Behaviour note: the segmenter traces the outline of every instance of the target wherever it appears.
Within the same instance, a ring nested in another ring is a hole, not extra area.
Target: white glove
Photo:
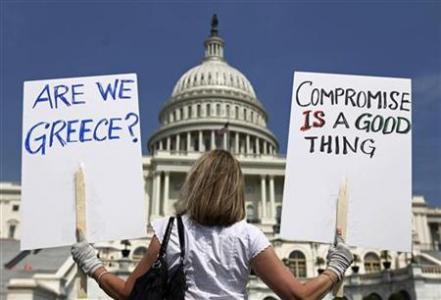
[[[339,281],[343,279],[346,269],[350,266],[354,259],[353,255],[348,246],[344,242],[344,241],[340,235],[337,235],[336,240],[336,245],[331,246],[328,251],[327,258],[328,263],[327,268],[333,272],[337,275]]]
[[[79,266],[86,275],[92,276],[98,268],[103,266],[103,264],[99,258],[97,257],[95,248],[89,244],[85,238],[83,233],[81,230],[77,230],[77,238],[78,242],[71,246],[71,252],[73,259]]]

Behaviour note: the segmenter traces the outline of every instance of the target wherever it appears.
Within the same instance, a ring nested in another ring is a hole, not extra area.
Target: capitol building
[[[191,166],[203,152],[217,148],[226,149],[233,153],[240,162],[245,179],[245,190],[247,221],[256,225],[268,236],[276,252],[293,274],[301,280],[314,277],[326,267],[327,245],[287,241],[279,238],[279,231],[286,160],[280,153],[279,144],[276,137],[267,126],[269,117],[265,109],[265,99],[259,99],[253,85],[241,71],[228,64],[224,51],[225,43],[218,31],[217,19],[213,18],[209,37],[204,42],[203,55],[200,63],[187,71],[177,80],[169,99],[165,100],[159,115],[160,124],[157,130],[151,134],[146,146],[150,154],[143,157],[147,223],[156,218],[173,214],[180,189]],[[404,253],[357,248],[352,249],[356,259],[345,280],[345,295],[347,299],[359,300],[366,299],[441,299],[441,208],[429,208],[423,197],[416,195],[413,199],[413,253]],[[20,226],[20,185],[4,182],[0,186],[1,232],[2,254],[0,298],[9,300],[30,299],[74,299],[79,298],[77,268],[70,256],[70,247],[53,248],[34,251],[19,251]],[[145,239],[99,243],[95,245],[101,258],[110,270],[124,277],[131,271],[146,251],[152,235],[151,229]],[[251,273],[248,288],[250,299],[269,300],[279,298],[256,276]],[[90,279],[89,284],[89,299],[107,299]]]

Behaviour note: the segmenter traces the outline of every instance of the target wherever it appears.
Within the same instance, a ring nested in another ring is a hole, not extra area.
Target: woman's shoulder
[[[171,216],[164,216],[166,217],[162,217],[156,218],[150,221],[151,226],[154,234],[161,242],[165,233],[166,228],[169,222]],[[174,224],[176,221],[175,219]]]
[[[256,238],[260,238],[265,237],[265,235],[262,230],[258,227],[254,225],[249,223],[245,220],[241,220],[230,227],[232,231],[233,231],[239,235],[244,236],[244,235],[250,239],[252,240]]]
[[[243,228],[244,235],[245,233],[249,243],[249,259],[251,259],[270,246],[271,244],[269,240],[261,229],[255,225],[247,223],[246,221],[239,225]]]

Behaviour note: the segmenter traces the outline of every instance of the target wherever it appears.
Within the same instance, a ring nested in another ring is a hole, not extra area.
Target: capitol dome
[[[213,59],[213,57],[209,57],[199,65],[192,68],[183,74],[176,84],[173,90],[172,97],[174,99],[181,95],[185,95],[187,93],[197,92],[198,90],[209,89],[232,91],[242,94],[246,99],[255,100],[256,96],[253,87],[249,81],[241,72],[227,64],[223,59]]]
[[[185,72],[177,81],[170,97],[165,103],[159,115],[161,126],[149,140],[148,145],[150,152],[166,151],[176,153],[201,152],[217,148],[227,149],[232,152],[239,155],[275,155],[278,151],[278,141],[267,127],[267,114],[262,104],[257,97],[252,85],[245,75],[235,68],[229,65],[224,57],[224,41],[218,34],[218,22],[215,15],[212,20],[210,35],[204,42],[205,53],[201,63]]]

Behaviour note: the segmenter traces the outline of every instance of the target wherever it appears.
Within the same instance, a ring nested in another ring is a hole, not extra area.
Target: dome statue
[[[235,93],[247,100],[257,101],[255,92],[249,80],[238,70],[228,64],[224,58],[224,40],[218,36],[218,20],[215,14],[212,20],[211,36],[205,42],[205,54],[202,63],[192,68],[183,74],[177,82],[173,90],[171,101],[183,98],[180,96],[193,95],[203,90],[212,90],[219,93],[225,92],[228,93]]]

